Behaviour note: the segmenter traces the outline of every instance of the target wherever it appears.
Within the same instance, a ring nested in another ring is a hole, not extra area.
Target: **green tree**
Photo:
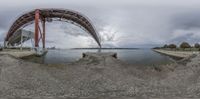
[[[174,44],[171,44],[167,47],[173,49],[178,47]]]
[[[180,48],[184,48],[183,49],[187,48],[191,48],[190,44],[186,42],[183,42],[180,44]]]
[[[195,43],[194,47],[196,48],[200,48],[200,44],[199,43]]]

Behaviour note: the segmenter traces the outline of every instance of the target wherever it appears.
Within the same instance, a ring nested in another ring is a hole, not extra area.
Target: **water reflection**
[[[106,49],[107,50],[101,50],[101,52],[116,52],[119,59],[127,63],[132,64],[146,66],[146,65],[149,66],[158,65],[169,64],[173,62],[172,58],[169,57],[164,55],[159,54],[155,52],[150,49],[132,49],[127,50],[123,49],[119,50],[115,49],[110,50]],[[47,54],[45,56],[41,57],[28,57],[24,59],[26,60],[39,63],[49,64],[53,64],[68,63],[76,61],[82,57],[82,53],[87,52],[95,52],[99,51],[94,49],[90,50],[82,49],[70,50],[71,49],[67,50],[49,50]]]

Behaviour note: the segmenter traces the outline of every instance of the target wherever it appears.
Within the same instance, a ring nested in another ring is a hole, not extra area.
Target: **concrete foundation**
[[[109,52],[98,52],[100,53],[92,52],[94,53],[90,52],[86,52],[88,53],[84,53],[82,54],[83,58],[91,56],[96,57],[112,57],[117,59],[117,53]]]

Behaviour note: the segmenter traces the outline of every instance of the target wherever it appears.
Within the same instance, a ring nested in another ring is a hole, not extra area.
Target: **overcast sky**
[[[184,41],[186,41],[192,44],[200,41],[200,0],[1,0],[0,7],[0,42],[2,43],[6,34],[12,23],[18,17],[24,13],[37,8],[60,8],[71,9],[79,12],[83,14],[89,18],[94,25],[98,32],[101,36],[102,42],[103,47],[152,47],[162,45],[166,43],[174,43],[179,44]],[[46,45],[50,47],[55,46],[61,48],[86,47],[92,47],[97,46],[93,39],[89,35],[79,28],[75,26],[68,23],[60,22],[54,22],[50,23],[47,23],[47,43]],[[24,29],[30,30],[34,30],[32,25],[29,26]],[[28,42],[26,45],[30,45]]]

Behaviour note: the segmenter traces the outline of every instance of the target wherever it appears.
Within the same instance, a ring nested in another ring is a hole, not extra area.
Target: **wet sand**
[[[177,63],[165,66],[151,67],[146,67],[131,65],[124,63],[117,59],[111,54],[103,53],[105,54],[86,53],[85,57],[76,62],[70,64],[50,65],[46,65],[28,62],[14,57],[10,55],[0,55],[0,97],[3,98],[22,99],[20,98],[47,99],[78,99],[76,98],[85,99],[185,99],[189,98],[200,99],[200,55],[193,57],[185,58],[181,63]]]

